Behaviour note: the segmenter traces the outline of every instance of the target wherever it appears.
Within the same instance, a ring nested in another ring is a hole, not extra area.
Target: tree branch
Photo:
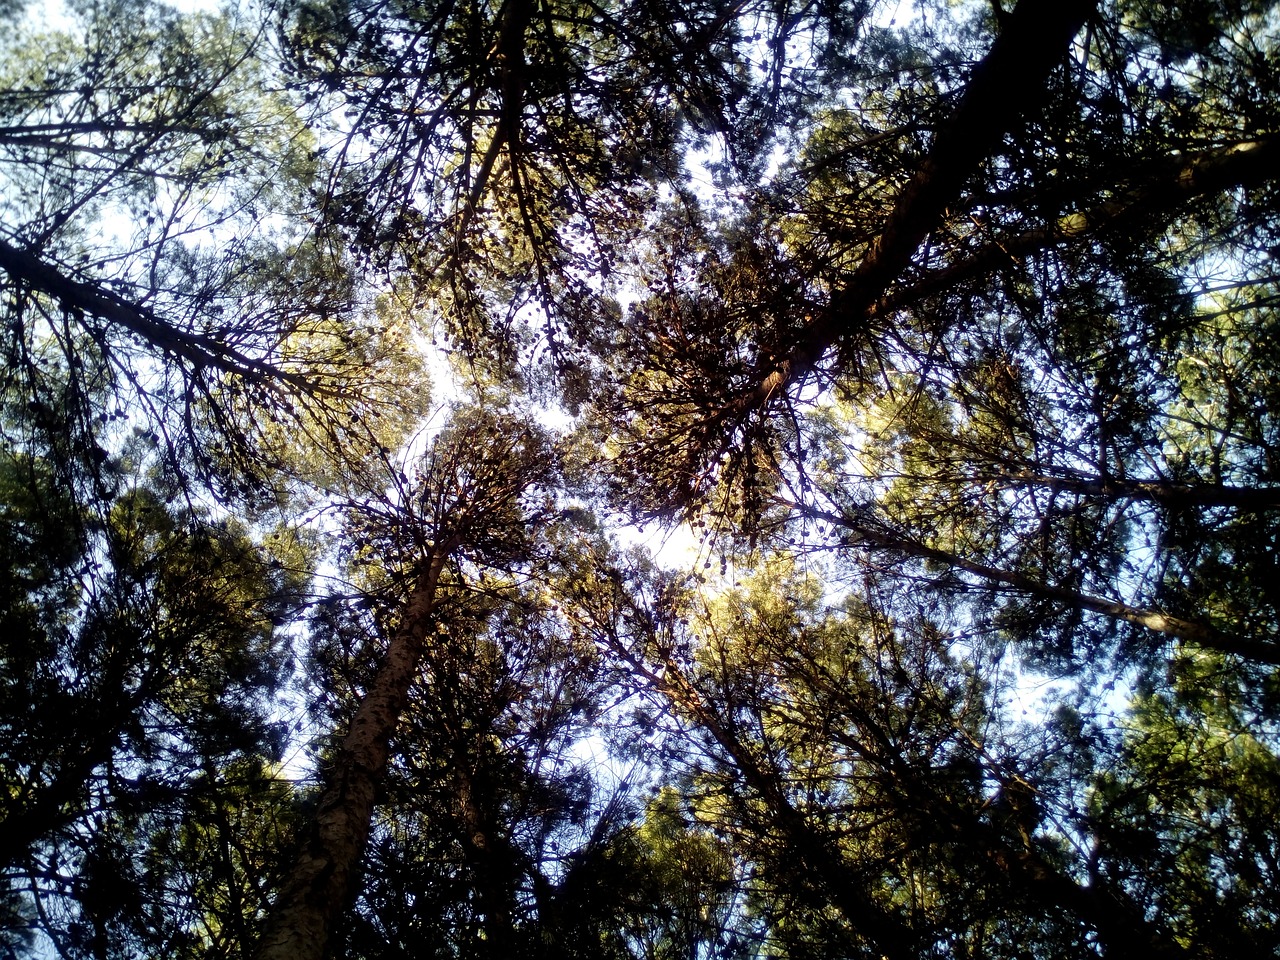
[[[833,295],[829,309],[809,329],[790,354],[762,373],[755,387],[734,400],[731,411],[739,416],[764,406],[774,394],[811,370],[843,335],[862,328],[872,307],[906,268],[923,240],[938,224],[946,207],[955,200],[964,184],[1021,116],[1039,106],[1044,99],[1046,80],[1089,15],[1096,9],[1096,0],[1021,0],[986,56],[975,68],[955,113],[934,140],[930,152],[898,198],[884,226],[844,288]]]
[[[212,337],[182,330],[156,316],[149,308],[129,302],[116,294],[89,283],[73,279],[33,254],[17,247],[0,238],[0,266],[12,279],[52,298],[69,310],[95,316],[139,337],[161,352],[180,357],[197,369],[210,368],[268,387],[286,386],[297,392],[311,395],[331,393],[306,376],[284,370],[270,363],[247,355]]]
[[[854,536],[848,546],[860,545],[897,552],[971,573],[989,582],[1004,585],[1016,591],[1127,622],[1196,646],[1233,654],[1258,662],[1280,665],[1280,643],[1234,637],[1203,621],[1192,620],[1046,583],[1029,576],[969,560],[957,554],[927,545],[896,532],[881,530],[848,516],[792,502],[791,507],[803,515],[849,531]]]
[[[969,477],[969,481],[982,484],[991,482],[1010,487],[1041,487],[1049,490],[1112,500],[1134,500],[1155,502],[1171,508],[1194,506],[1201,507],[1228,507],[1251,511],[1274,510],[1280,507],[1280,488],[1268,486],[1236,486],[1206,483],[1194,483],[1166,480],[1137,480],[1085,476],[1051,476],[1013,472]]]
[[[980,277],[1027,256],[1087,236],[1091,236],[1208,193],[1274,180],[1280,168],[1280,133],[1268,136],[1186,156],[1176,156],[1156,164],[1135,180],[1137,184],[1092,208],[1061,217],[1057,222],[994,241],[961,261],[925,274],[907,286],[886,295],[866,308],[866,319],[883,316],[965,281]],[[834,338],[823,347],[823,352],[834,343]]]

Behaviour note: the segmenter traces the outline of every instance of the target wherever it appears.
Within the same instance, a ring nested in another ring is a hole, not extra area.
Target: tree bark
[[[455,761],[459,768],[456,772],[456,794],[462,831],[461,846],[473,873],[477,905],[483,918],[483,943],[477,946],[480,953],[474,960],[507,960],[512,954],[515,942],[515,901],[516,873],[515,852],[501,833],[500,827],[485,808],[488,791],[483,788],[484,777],[466,768],[467,759],[460,755]]]
[[[321,960],[327,953],[334,925],[354,897],[362,858],[368,841],[377,791],[386,771],[392,737],[399,722],[412,681],[418,669],[434,611],[438,581],[449,554],[457,544],[453,541],[436,546],[424,564],[382,662],[333,761],[310,831],[274,905],[258,950],[257,960]]]

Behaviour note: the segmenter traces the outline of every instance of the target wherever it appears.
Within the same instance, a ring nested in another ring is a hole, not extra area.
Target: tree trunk
[[[725,414],[741,414],[757,409],[813,367],[843,337],[864,327],[871,310],[911,261],[917,250],[970,178],[1020,118],[1038,106],[1045,97],[1046,80],[1091,12],[1097,8],[1096,0],[1020,0],[985,58],[976,66],[954,115],[936,136],[927,157],[900,194],[884,226],[844,288],[835,292],[827,310],[804,334],[792,352],[769,371],[764,371],[755,387],[730,403]]]
[[[487,791],[484,784],[485,777],[476,775],[466,768],[467,759],[460,755],[456,761],[460,768],[456,772],[456,794],[462,830],[461,843],[467,861],[472,871],[477,906],[482,917],[483,944],[477,946],[480,952],[474,960],[507,960],[512,954],[515,937],[515,881],[516,867],[512,850],[485,804]]]
[[[360,864],[367,844],[378,786],[385,774],[392,737],[406,702],[409,688],[419,666],[433,611],[439,576],[455,542],[437,545],[422,569],[385,656],[334,759],[307,838],[302,847],[274,905],[258,950],[258,960],[321,960],[327,953],[334,924],[355,896]]]

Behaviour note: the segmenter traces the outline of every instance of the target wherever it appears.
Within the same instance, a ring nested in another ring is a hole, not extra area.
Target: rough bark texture
[[[335,757],[310,830],[276,902],[258,950],[258,960],[319,960],[326,956],[334,925],[355,895],[360,865],[368,841],[377,790],[386,770],[391,740],[405,705],[410,684],[418,668],[434,608],[438,580],[452,545],[438,546],[424,566],[381,665],[370,686]]]

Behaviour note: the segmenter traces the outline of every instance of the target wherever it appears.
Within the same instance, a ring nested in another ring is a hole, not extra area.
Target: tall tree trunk
[[[406,702],[409,688],[418,669],[434,608],[439,577],[456,541],[436,546],[422,568],[383,661],[359,707],[333,763],[306,840],[273,907],[257,953],[258,960],[320,960],[327,954],[334,923],[355,896],[361,861],[369,838],[377,790],[386,770],[391,742]]]
[[[928,155],[899,195],[883,227],[843,289],[835,291],[828,309],[804,332],[790,354],[762,374],[754,387],[728,404],[723,414],[736,416],[758,409],[800,376],[812,370],[832,346],[850,334],[863,329],[872,308],[907,267],[926,236],[936,228],[946,208],[1021,117],[1031,113],[1046,98],[1046,82],[1089,15],[1097,9],[1097,0],[1021,0],[1010,14],[985,58],[976,67],[954,114],[936,136]]]
[[[459,757],[456,775],[456,794],[462,830],[461,845],[473,873],[477,904],[482,917],[483,942],[475,960],[506,960],[513,952],[515,940],[515,912],[516,867],[513,850],[487,808],[485,782],[482,772],[466,769],[465,757]]]

